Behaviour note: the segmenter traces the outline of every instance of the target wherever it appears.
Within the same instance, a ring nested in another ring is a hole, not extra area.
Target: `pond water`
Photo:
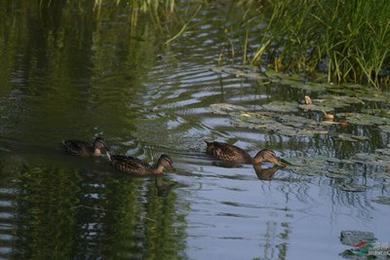
[[[48,6],[40,6],[33,1],[24,3],[1,2],[0,7],[0,51],[2,59],[0,66],[0,257],[5,258],[92,258],[172,259],[179,258],[202,259],[300,259],[305,257],[320,259],[337,259],[344,250],[351,248],[340,243],[340,233],[345,230],[371,231],[381,243],[390,243],[390,227],[387,220],[390,214],[389,115],[390,101],[381,98],[389,94],[364,95],[363,102],[348,102],[342,98],[343,106],[336,106],[336,113],[363,113],[364,109],[376,109],[382,111],[380,124],[358,124],[364,120],[359,117],[347,125],[322,125],[322,113],[298,109],[298,102],[306,94],[323,101],[325,93],[335,95],[338,89],[310,91],[309,82],[288,80],[265,81],[231,72],[231,63],[240,64],[240,39],[245,33],[235,26],[240,15],[239,10],[226,18],[230,8],[221,2],[202,8],[194,18],[187,32],[165,46],[164,30],[147,14],[141,15],[136,26],[130,26],[131,13],[128,8],[102,6],[99,16],[87,2],[79,5],[59,1]],[[60,144],[64,138],[91,140],[98,135],[103,136],[114,153],[126,154],[153,161],[164,152],[173,158],[175,171],[160,178],[132,178],[114,171],[105,158],[77,158],[65,154]],[[204,140],[217,140],[237,145],[253,154],[265,147],[272,148],[279,155],[295,165],[274,172],[258,171],[248,165],[236,168],[223,167],[205,154]],[[226,55],[231,54],[230,43],[238,49],[235,58],[225,59],[224,70],[216,66],[222,50]],[[304,123],[311,128],[298,134],[285,126],[297,127],[302,118],[313,120]],[[265,110],[266,117],[268,125],[260,127],[264,119],[255,114]],[[291,102],[296,108],[288,108],[275,101]],[[172,32],[179,31],[181,27],[173,25]],[[192,10],[180,10],[188,13],[187,18],[191,16]],[[296,115],[295,121],[284,117]],[[226,104],[233,105],[226,113]]]

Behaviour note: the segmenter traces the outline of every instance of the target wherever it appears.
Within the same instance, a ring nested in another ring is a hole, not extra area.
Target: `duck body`
[[[252,157],[245,151],[242,149],[236,146],[225,143],[219,142],[215,142],[217,141],[211,142],[205,141],[207,145],[206,152],[208,154],[220,160],[240,164],[251,164],[253,161]]]
[[[249,164],[258,165],[264,162],[269,162],[273,164],[285,167],[286,166],[276,155],[272,150],[268,149],[264,149],[258,152],[253,159],[247,152],[240,148],[236,146],[225,143],[219,142],[215,142],[217,141],[211,142],[205,141],[207,145],[206,152],[207,154],[211,155],[217,159],[224,161],[229,162],[236,164]]]
[[[64,140],[63,143],[66,152],[73,155],[78,156],[100,156],[108,150],[102,138],[98,137],[97,137],[92,144],[89,143],[84,141],[78,140]]]
[[[158,161],[155,165],[151,165],[145,161],[134,157],[121,155],[110,155],[109,157],[113,168],[121,172],[127,173],[131,175],[137,176],[158,175],[162,175],[164,168],[173,169],[173,163],[171,159],[166,155],[161,155]]]

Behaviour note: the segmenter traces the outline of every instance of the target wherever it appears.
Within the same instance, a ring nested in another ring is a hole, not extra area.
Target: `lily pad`
[[[343,133],[337,136],[337,140],[338,139],[345,141],[355,142],[360,141],[364,141],[369,140],[369,138],[365,136],[361,136],[349,134]]]
[[[367,114],[357,113],[338,113],[337,116],[340,117],[345,117],[348,122],[354,124],[361,125],[365,125],[369,126],[374,125],[381,125],[390,124],[390,118],[387,118],[375,116]]]
[[[267,126],[274,123],[275,121],[271,116],[272,113],[264,112],[241,112],[237,113],[231,113],[232,118],[235,124],[236,125],[242,127],[246,127],[254,129],[259,128],[267,128]]]
[[[239,113],[232,113],[233,124],[238,127],[246,127],[252,129],[261,129],[266,131],[272,133],[288,136],[313,136],[317,134],[327,134],[328,130],[317,126],[319,125],[313,120],[291,115],[285,115],[279,116],[275,113],[271,112],[241,112]]]
[[[237,77],[243,77],[251,79],[259,80],[263,81],[265,80],[269,81],[271,79],[270,78],[260,71],[257,67],[253,66],[231,66],[227,65],[229,66],[222,66],[212,67],[211,70],[217,73],[224,73],[236,76]]]
[[[326,104],[320,105],[312,104],[308,105],[304,104],[301,104],[297,106],[304,111],[309,111],[326,112],[331,112],[335,109],[334,108],[324,105]]]
[[[383,196],[379,196],[374,199],[371,200],[374,202],[380,204],[386,205],[390,205],[390,197]]]
[[[383,132],[390,134],[390,125],[383,125],[378,127],[380,128]]]
[[[323,156],[318,156],[314,157],[304,157],[294,158],[290,158],[291,162],[292,160],[294,164],[293,166],[289,166],[289,169],[293,170],[296,173],[301,175],[314,176],[320,176],[324,175],[328,172],[327,167],[327,157]]]
[[[276,118],[277,121],[281,123],[285,126],[287,127],[291,127],[296,130],[294,135],[299,136],[312,136],[318,134],[327,134],[328,130],[324,128],[320,127],[320,125],[314,120],[303,117],[292,115],[281,115]]]
[[[311,92],[322,92],[326,91],[326,89],[327,85],[318,83],[310,82],[311,83],[306,83],[302,81],[298,81],[290,79],[282,79],[280,83],[283,84],[287,85],[292,88],[303,90]]]
[[[390,160],[390,149],[384,148],[380,149],[376,149],[375,152],[376,153],[382,156],[385,156],[389,158]]]
[[[313,102],[315,104],[320,104],[327,107],[338,108],[348,107],[349,106],[353,104],[364,104],[364,102],[360,99],[355,97],[347,96],[346,96],[324,95],[319,97],[319,99],[314,99]]]
[[[358,91],[357,92],[356,90],[355,95],[364,101],[371,102],[387,103],[388,105],[390,102],[390,96],[388,92],[383,92],[379,90],[369,89],[363,89]]]
[[[342,183],[340,184],[335,184],[342,190],[348,192],[362,192],[366,191],[367,187],[368,186],[352,183]]]
[[[325,176],[333,179],[350,179],[351,177],[351,172],[349,172],[340,170],[338,171],[327,171],[329,172],[325,174]]]
[[[298,128],[302,128],[307,126],[312,127],[317,127],[318,125],[318,123],[314,120],[299,116],[291,115],[281,115],[277,117],[277,121],[282,123],[285,125],[296,127]]]
[[[374,115],[382,117],[390,117],[390,110],[388,109],[362,109],[361,111],[362,113]]]
[[[278,101],[274,101],[272,102],[271,102],[262,106],[264,109],[268,111],[279,112],[287,113],[288,112],[297,112],[298,110],[298,105],[296,102]]]
[[[376,153],[359,153],[354,155],[351,159],[357,163],[366,164],[370,165],[386,167],[390,167],[390,155],[388,154],[390,150],[386,148],[387,149],[379,149],[374,152]]]
[[[282,134],[289,135],[295,135],[297,130],[291,127],[285,126],[280,123],[275,121],[275,119],[262,113],[241,113],[239,114],[237,113],[232,115],[233,120],[233,124],[238,127],[246,127],[252,129],[262,129],[269,132]]]
[[[227,115],[233,112],[241,111],[245,111],[246,109],[246,108],[242,106],[225,103],[217,103],[215,104],[211,104],[210,106],[210,110],[214,113],[216,114]]]
[[[365,104],[362,100],[356,97],[352,96],[342,95],[343,96],[329,95],[324,95],[319,97],[321,99],[325,99],[326,101],[333,102],[337,101],[337,105],[338,104],[342,102],[350,104]]]

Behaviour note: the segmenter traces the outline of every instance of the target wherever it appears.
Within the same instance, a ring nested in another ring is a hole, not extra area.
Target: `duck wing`
[[[151,167],[148,163],[144,161],[134,157],[129,156],[117,155],[112,155],[111,158],[111,162],[114,168],[120,171],[133,174],[142,175],[146,173]]]
[[[78,140],[64,140],[63,143],[66,153],[67,152],[73,155],[78,155],[80,156],[89,154],[90,144],[86,142]]]
[[[217,142],[206,142],[207,144],[207,148],[206,152],[211,155],[218,159],[226,161],[229,161],[239,163],[249,163],[253,162],[251,157],[247,152],[240,148],[236,146],[225,143]]]

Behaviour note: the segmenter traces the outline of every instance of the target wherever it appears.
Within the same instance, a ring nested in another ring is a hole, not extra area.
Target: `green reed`
[[[275,70],[292,70],[309,73],[314,73],[318,68],[320,64],[326,65],[328,81],[368,83],[376,87],[382,86],[389,83],[389,69],[390,57],[389,53],[390,39],[390,1],[386,0],[281,0],[269,0],[265,5],[265,10],[270,9],[270,14],[267,19],[267,25],[263,32],[262,43],[253,58],[253,63],[259,63],[264,54],[267,54]]]

